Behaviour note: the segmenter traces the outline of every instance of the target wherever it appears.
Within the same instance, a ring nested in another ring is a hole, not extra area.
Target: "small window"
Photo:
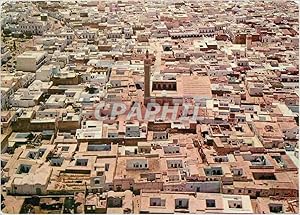
[[[74,165],[79,166],[87,166],[88,160],[89,159],[77,159],[76,162],[76,164]]]
[[[206,202],[206,207],[216,207],[215,202],[215,200],[213,199],[207,199]]]
[[[63,146],[61,150],[64,151],[68,151],[69,149],[69,147],[67,146]]]
[[[283,213],[283,209],[282,204],[269,204],[269,208],[271,213]]]

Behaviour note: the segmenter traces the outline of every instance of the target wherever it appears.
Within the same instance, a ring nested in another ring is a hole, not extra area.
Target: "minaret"
[[[144,59],[144,100],[145,102],[143,103],[147,103],[148,100],[149,102],[150,96],[150,74],[152,62],[151,58],[149,58],[149,53],[147,49],[146,54],[146,55]]]
[[[246,36],[246,46],[247,50],[250,50],[252,46],[252,36],[248,34]]]

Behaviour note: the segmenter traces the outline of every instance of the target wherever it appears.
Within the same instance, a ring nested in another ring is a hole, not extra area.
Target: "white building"
[[[103,122],[101,121],[95,121],[89,120],[87,121],[83,120],[82,123],[82,128],[76,130],[76,136],[77,140],[82,141],[100,139],[102,138],[102,132]]]
[[[51,81],[47,82],[43,82],[39,80],[36,80],[32,82],[28,87],[29,90],[32,91],[37,91],[46,92],[44,93],[48,92],[48,91],[51,87],[53,84],[53,82]]]
[[[47,30],[48,30],[49,26],[50,25],[46,22],[41,21],[25,22],[23,21],[22,23],[21,21],[17,28],[17,30],[23,33],[31,32],[29,33],[36,35],[40,35]]]
[[[32,107],[38,104],[39,101],[43,93],[42,91],[31,91],[28,89],[26,89],[22,88],[17,91],[11,99],[10,102],[13,107]]]
[[[50,79],[53,75],[54,74],[60,73],[59,72],[59,67],[55,65],[51,64],[49,65],[45,65],[40,68],[36,71],[36,80],[46,81],[50,81]]]
[[[166,25],[164,25],[166,24],[162,22],[162,23],[157,24],[153,26],[153,29],[151,29],[151,32],[154,37],[156,37],[161,38],[170,36],[169,35],[169,31]]]
[[[122,36],[122,30],[120,29],[113,29],[107,33],[107,37],[110,38],[121,38]]]
[[[48,109],[49,108],[63,108],[65,105],[66,95],[51,95],[48,99],[46,103],[45,103]]]
[[[47,37],[45,38],[51,37],[49,38],[54,37],[62,38],[66,39],[67,43],[68,44],[69,44],[74,40],[75,36],[75,34],[73,30],[69,29],[64,29],[58,33],[52,32],[48,32],[43,34],[43,37]]]
[[[19,70],[29,72],[34,72],[44,64],[46,60],[47,54],[47,52],[41,51],[27,51],[22,54],[18,56],[17,57],[16,61],[17,61],[16,69]]]
[[[94,29],[85,29],[83,30],[77,30],[76,32],[76,36],[77,34],[78,38],[83,39],[94,40],[96,38],[98,31]]]

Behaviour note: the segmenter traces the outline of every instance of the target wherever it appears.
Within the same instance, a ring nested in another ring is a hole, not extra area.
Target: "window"
[[[165,200],[160,198],[150,198],[150,206],[165,206]]]
[[[62,146],[62,149],[60,150],[64,151],[68,151],[69,149],[69,147],[67,146]]]
[[[229,208],[242,208],[242,201],[238,200],[232,200],[228,201]]]
[[[283,209],[282,204],[269,204],[269,208],[271,213],[283,213]]]
[[[189,200],[187,199],[175,199],[175,208],[178,209],[188,209],[189,204]]]
[[[215,200],[213,199],[207,199],[206,202],[206,207],[216,207],[215,202]]]
[[[89,159],[77,159],[76,162],[76,166],[87,166],[88,160]]]

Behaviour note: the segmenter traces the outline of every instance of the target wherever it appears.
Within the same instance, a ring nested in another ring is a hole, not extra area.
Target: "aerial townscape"
[[[296,1],[284,0],[89,0],[42,1],[6,1],[1,4],[1,212],[11,214],[29,213],[42,214],[83,213],[126,214],[156,213],[265,214],[275,213],[298,214],[299,208],[299,7]]]

